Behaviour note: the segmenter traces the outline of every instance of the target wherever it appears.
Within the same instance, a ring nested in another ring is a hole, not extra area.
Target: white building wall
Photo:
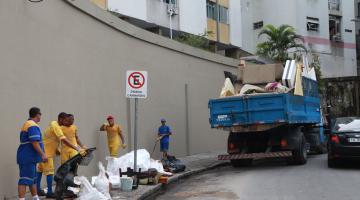
[[[239,0],[229,0],[229,13],[230,33],[230,44],[234,45],[235,46],[242,47],[242,25],[241,8],[241,4]]]
[[[146,0],[148,1],[147,6],[147,16],[148,22],[156,24],[160,26],[170,28],[170,17],[167,11],[168,5],[169,4],[167,4],[161,0]],[[172,29],[175,30],[179,30],[179,15],[173,15],[172,18]]]
[[[243,49],[252,53],[256,53],[256,45],[266,39],[257,37],[260,30],[253,30],[253,23],[263,21],[264,25],[271,24],[278,26],[282,24],[288,24],[294,27],[299,34],[304,36],[306,44],[311,48],[313,52],[318,53],[321,61],[323,77],[327,78],[332,77],[338,77],[355,76],[357,75],[355,30],[355,23],[351,21],[355,17],[354,0],[342,0],[342,32],[343,42],[336,43],[329,40],[329,19],[328,0],[322,0],[320,1],[314,0],[241,0],[242,22],[242,45]],[[307,17],[319,18],[319,32],[307,31]],[[345,32],[345,28],[353,31],[351,32]]]
[[[207,25],[206,3],[206,0],[180,0],[178,1],[179,11],[179,23],[180,29],[181,31],[197,35],[202,34],[206,31]]]
[[[115,12],[120,13],[127,16],[139,19],[146,21],[148,21],[147,16],[147,0],[135,0],[137,1],[131,0],[107,0],[107,2],[108,10],[111,11]]]
[[[259,40],[258,35],[261,29],[254,30],[253,25],[256,22],[263,21],[264,25],[271,24],[277,26],[284,24],[288,24],[296,27],[296,7],[295,0],[270,0],[241,0],[242,27],[242,48],[247,51],[251,53],[256,53],[256,45],[260,42],[266,38],[261,37]]]

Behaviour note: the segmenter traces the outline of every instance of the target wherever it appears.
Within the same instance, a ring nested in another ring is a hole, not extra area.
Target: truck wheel
[[[328,168],[336,168],[338,165],[338,160],[333,158],[329,155],[330,153],[329,151],[328,155],[327,164],[328,164]]]
[[[293,150],[293,155],[288,161],[289,164],[294,165],[302,165],[306,164],[307,160],[307,156],[306,141],[304,136],[302,134],[301,141],[300,139],[299,145],[297,149]]]
[[[252,165],[252,161],[254,160],[250,159],[246,159],[244,160],[230,160],[232,166],[236,168],[239,167],[243,167],[250,166]]]
[[[337,163],[336,160],[332,159],[328,159],[327,164],[328,164],[328,168],[336,168],[337,167]]]

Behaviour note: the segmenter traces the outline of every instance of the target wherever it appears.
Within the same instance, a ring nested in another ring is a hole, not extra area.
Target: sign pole
[[[137,126],[138,118],[138,98],[135,98],[135,105],[133,106],[135,106],[134,110],[135,108],[134,118],[135,116],[134,123],[134,171],[137,172],[137,134],[138,124]]]

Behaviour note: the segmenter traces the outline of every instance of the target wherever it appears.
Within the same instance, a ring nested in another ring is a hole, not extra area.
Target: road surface
[[[285,163],[281,161],[263,161],[255,163],[252,167],[239,168],[225,167],[216,169],[204,174],[186,179],[177,184],[172,185],[163,192],[166,192],[155,199],[159,200],[179,200],[187,199],[196,200],[200,199],[213,200],[233,200],[237,199],[244,200],[341,200],[360,200],[360,166],[359,162],[348,162],[339,168],[330,170],[327,166],[327,159],[326,155],[310,156],[307,164],[303,166],[289,166]]]

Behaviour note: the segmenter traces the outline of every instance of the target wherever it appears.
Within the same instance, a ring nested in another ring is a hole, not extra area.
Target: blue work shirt
[[[23,164],[38,163],[42,161],[41,156],[35,149],[31,143],[36,141],[39,142],[41,148],[44,152],[44,147],[43,145],[41,132],[40,128],[37,123],[32,120],[27,120],[24,124],[21,130],[20,135],[20,144],[17,151],[17,163],[19,164]]]
[[[164,125],[160,126],[158,130],[158,134],[161,135],[170,134],[171,132],[170,127],[166,125],[162,126]],[[164,136],[161,140],[162,143],[168,143],[169,141],[169,136],[167,135],[168,136]]]

